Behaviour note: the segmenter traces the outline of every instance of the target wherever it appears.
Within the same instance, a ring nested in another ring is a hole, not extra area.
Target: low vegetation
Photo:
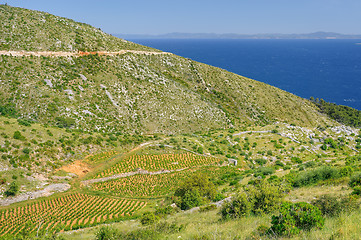
[[[326,114],[331,118],[342,124],[348,125],[349,126],[361,128],[361,111],[358,110],[351,107],[346,106],[342,105],[338,105],[334,103],[327,102],[322,99],[321,100],[312,98],[311,96],[310,100],[316,104],[319,108],[321,112]]]

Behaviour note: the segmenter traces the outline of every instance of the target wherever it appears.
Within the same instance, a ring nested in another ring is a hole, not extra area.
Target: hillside
[[[281,203],[320,200],[325,193],[336,194],[343,200],[334,200],[340,212],[352,211],[352,219],[359,217],[359,189],[361,165],[361,135],[359,129],[344,126],[321,114],[317,104],[266,84],[185,58],[118,39],[88,25],[40,12],[0,5],[0,230],[0,239],[172,239],[176,238],[193,239],[231,238],[236,239],[275,239],[270,235],[261,235],[270,228],[272,214],[279,214]],[[232,200],[243,190],[255,199],[247,199],[247,212],[236,218],[227,216],[220,220],[220,207],[228,206],[224,199]],[[334,239],[338,226],[331,225],[345,217],[341,215],[339,220],[327,219],[325,230],[300,231],[305,238],[314,233]],[[99,229],[95,226],[111,223],[114,229],[104,229],[109,238],[99,238]],[[348,237],[358,235],[359,229],[341,236]],[[88,228],[79,232],[57,233],[81,228]],[[231,232],[217,231],[219,227],[226,229],[231,228]],[[321,226],[324,216],[317,212]],[[246,223],[239,228],[239,221]]]
[[[115,131],[146,133],[164,133],[171,134],[254,124],[266,124],[279,121],[305,126],[322,125],[328,120],[317,112],[317,108],[309,101],[265,84],[213,67],[174,55],[147,55],[127,53],[122,55],[112,56],[50,57],[15,57],[0,55],[1,96],[0,101],[1,106],[12,106],[19,117],[54,125],[58,124],[56,118],[64,115],[75,121],[71,127],[87,131],[94,130],[110,132]],[[89,51],[115,51],[136,49],[150,51],[154,50],[118,39],[89,26],[45,13],[1,5],[2,38],[0,50],[73,51],[85,49],[74,43],[76,32],[84,40],[81,44]],[[32,34],[41,31],[46,35]],[[68,45],[76,46],[69,50]],[[57,47],[57,41],[63,42]]]
[[[70,19],[65,18],[52,15],[48,13],[3,5],[0,5],[0,18],[1,22],[0,29],[0,49],[5,50],[47,51],[85,51],[89,50],[96,51],[113,51],[119,49],[148,50],[155,50],[150,48],[129,42],[125,40],[121,40],[87,24],[76,22]]]

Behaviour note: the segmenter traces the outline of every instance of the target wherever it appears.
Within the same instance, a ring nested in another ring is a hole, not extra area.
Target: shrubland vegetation
[[[321,112],[326,114],[331,118],[342,124],[343,124],[354,127],[361,127],[361,111],[358,110],[351,107],[346,106],[342,105],[338,105],[334,103],[327,102],[322,99],[321,100],[312,98],[311,96],[310,100],[316,104],[319,108]]]

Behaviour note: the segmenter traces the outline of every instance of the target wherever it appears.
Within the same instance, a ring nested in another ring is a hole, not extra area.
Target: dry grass
[[[295,202],[310,202],[314,199],[320,196],[325,194],[336,195],[345,195],[350,193],[353,191],[345,184],[341,185],[333,186],[332,185],[326,186],[313,186],[309,187],[297,188],[293,189],[286,197],[285,199],[288,201]]]

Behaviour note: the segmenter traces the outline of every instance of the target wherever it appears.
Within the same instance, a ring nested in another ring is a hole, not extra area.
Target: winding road
[[[0,51],[0,55],[4,55],[17,57],[28,56],[32,56],[57,57],[77,57],[91,55],[113,56],[118,55],[122,55],[128,53],[138,54],[149,55],[170,55],[173,53],[165,52],[156,52],[148,51],[126,50],[122,50],[120,51],[110,52],[104,51],[84,52],[78,51],[80,52],[66,52],[56,51],[58,52],[50,51]]]

